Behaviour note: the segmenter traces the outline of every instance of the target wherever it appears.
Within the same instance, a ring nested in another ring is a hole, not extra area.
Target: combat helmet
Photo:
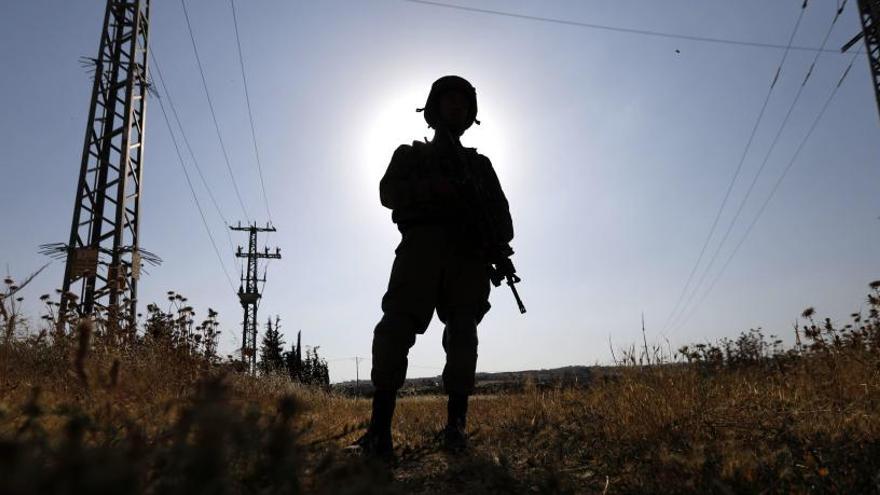
[[[477,111],[477,101],[475,88],[465,79],[456,75],[448,75],[440,78],[433,83],[426,102],[423,108],[416,110],[423,113],[424,118],[430,128],[435,128],[439,118],[437,107],[440,97],[444,93],[451,91],[457,91],[467,96],[470,104],[470,115],[468,116],[467,123],[462,131],[467,130],[473,123],[480,124],[479,120],[476,119]]]

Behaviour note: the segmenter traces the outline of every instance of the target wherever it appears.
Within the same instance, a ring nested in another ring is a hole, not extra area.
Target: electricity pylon
[[[866,50],[876,98],[878,106],[878,115],[880,115],[880,0],[858,0],[859,16],[862,30],[841,48],[841,52],[845,52],[863,38],[864,38]]]
[[[243,227],[240,223],[236,226],[229,226],[232,231],[247,231],[249,235],[248,252],[244,253],[240,245],[236,252],[236,257],[247,259],[247,271],[241,278],[242,283],[238,292],[239,298],[244,311],[242,334],[241,358],[246,370],[252,373],[256,371],[257,316],[258,302],[262,295],[259,291],[257,286],[258,282],[265,282],[265,272],[262,280],[258,276],[258,259],[281,259],[280,249],[276,247],[274,253],[270,253],[268,248],[264,247],[263,253],[257,250],[257,232],[275,232],[276,228],[268,226],[259,228],[256,223]]]
[[[862,25],[868,59],[874,85],[875,94],[878,105],[878,112],[880,112],[880,0],[859,0],[858,4],[861,23]]]
[[[146,97],[148,86],[147,58],[150,0],[107,0],[97,59],[89,59],[95,70],[69,242],[66,246],[66,263],[61,301],[63,313],[75,310],[83,317],[104,310],[113,325],[126,321],[131,325],[136,319],[137,285],[142,261],[139,246],[139,214],[143,168]]]

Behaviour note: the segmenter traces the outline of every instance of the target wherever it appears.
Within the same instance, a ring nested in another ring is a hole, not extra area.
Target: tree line
[[[285,343],[280,332],[280,318],[276,316],[273,323],[271,316],[267,321],[266,330],[262,338],[258,366],[259,372],[265,375],[285,373],[293,380],[305,384],[323,387],[329,387],[329,372],[326,360],[320,357],[318,353],[319,346],[308,348],[303,356],[303,348],[301,342],[301,332],[297,332],[296,343],[292,343],[289,351],[284,350]]]

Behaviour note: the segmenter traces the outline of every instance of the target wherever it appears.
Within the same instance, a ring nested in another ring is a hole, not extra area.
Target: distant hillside
[[[539,388],[561,385],[568,386],[585,386],[598,377],[605,377],[617,374],[617,368],[611,367],[566,366],[561,368],[490,373],[481,372],[476,374],[476,394],[493,394],[497,393],[523,390],[526,384],[530,382]],[[413,378],[407,379],[401,391],[402,394],[414,395],[442,393],[442,379],[440,375],[433,377]],[[372,385],[369,380],[362,380],[358,388],[355,381],[341,382],[332,386],[334,391],[352,395],[371,395],[373,391]]]

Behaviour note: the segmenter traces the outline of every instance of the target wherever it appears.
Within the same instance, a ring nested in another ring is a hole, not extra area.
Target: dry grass
[[[742,350],[713,360],[691,353],[692,362],[645,367],[628,367],[585,388],[527,389],[522,393],[474,397],[471,408],[472,450],[462,458],[445,456],[434,439],[444,420],[445,404],[439,396],[408,397],[400,400],[395,426],[399,462],[391,471],[341,455],[341,448],[363,431],[370,402],[301,387],[280,376],[250,377],[176,349],[158,345],[110,346],[81,326],[69,339],[19,338],[0,346],[0,481],[0,493],[450,493],[806,493],[877,493],[880,489],[880,320],[875,310],[880,299],[874,287],[872,313],[841,329],[808,320],[802,331],[810,344],[792,351],[761,351],[744,359]]]

